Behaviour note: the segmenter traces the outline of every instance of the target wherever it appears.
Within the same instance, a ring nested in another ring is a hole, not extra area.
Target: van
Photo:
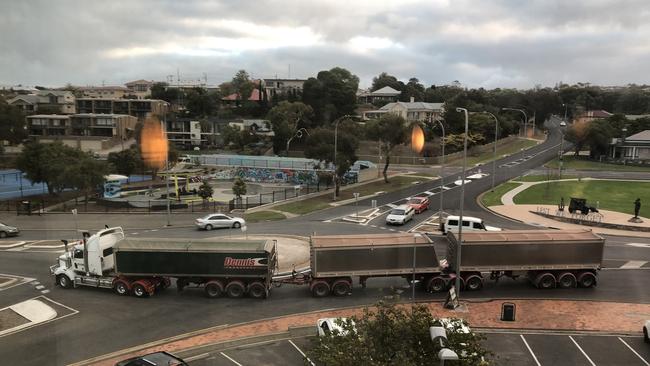
[[[467,232],[486,231],[502,231],[502,229],[495,227],[485,225],[482,219],[474,217],[464,216],[463,219],[463,232]],[[445,221],[441,227],[441,230],[445,235],[451,231],[458,233],[459,229],[459,216],[448,216]]]

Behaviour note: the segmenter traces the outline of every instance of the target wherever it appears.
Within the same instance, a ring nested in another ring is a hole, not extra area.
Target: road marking
[[[620,337],[617,337],[620,341],[632,351],[646,366],[650,366],[650,363],[649,363],[642,357],[626,342]]]
[[[527,342],[522,334],[520,334],[520,336],[522,340],[529,352],[533,358],[537,366],[541,366],[536,356]]]
[[[132,232],[134,233],[131,233],[131,235],[137,235],[140,233],[136,232]]]
[[[312,366],[316,366],[315,365],[306,355],[292,340],[289,340],[289,342]]]
[[[649,263],[647,261],[631,260],[630,260],[620,267],[621,269],[640,268],[647,263]]]
[[[41,290],[45,288],[46,287],[42,285],[38,285],[34,287],[38,290]]]
[[[575,345],[581,352],[589,362],[592,366],[596,366],[596,365],[589,357],[586,353],[579,345],[574,339],[572,336],[569,336],[569,337]]]
[[[46,289],[44,290],[42,290],[41,293],[46,294],[50,292],[50,290]]]
[[[210,353],[204,353],[202,354],[201,354],[185,358],[184,357],[184,361],[188,362],[192,362],[200,359],[209,357],[210,355]]]
[[[149,231],[153,232],[157,232],[159,230],[157,229],[153,229]]]
[[[31,284],[35,285],[39,285],[41,283],[38,281],[32,281]]]
[[[381,228],[379,229],[386,230],[386,227],[382,227],[384,226],[378,228]]]
[[[220,352],[220,354],[226,358],[231,361],[235,364],[239,366],[243,366],[243,365],[239,363],[227,355],[223,352]]]
[[[646,243],[628,243],[625,245],[636,247],[650,248],[650,244]]]

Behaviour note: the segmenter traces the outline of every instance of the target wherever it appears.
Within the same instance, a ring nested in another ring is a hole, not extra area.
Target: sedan
[[[415,197],[411,198],[408,202],[409,207],[410,206],[414,209],[416,214],[418,214],[428,209],[429,207],[430,202],[428,198],[426,197],[421,197],[417,196],[419,197]]]
[[[245,220],[241,218],[237,217],[230,216],[225,214],[210,214],[203,217],[196,219],[195,225],[200,229],[211,230],[214,228],[240,228],[246,225]]]
[[[347,318],[323,318],[317,320],[317,333],[319,337],[329,336],[334,334],[343,336],[347,335],[348,331],[343,326],[348,322]],[[355,324],[354,321],[350,320],[353,332],[357,333],[356,332]]]
[[[20,231],[18,228],[11,226],[5,224],[0,222],[0,238],[5,238],[11,236],[15,236],[19,235]]]

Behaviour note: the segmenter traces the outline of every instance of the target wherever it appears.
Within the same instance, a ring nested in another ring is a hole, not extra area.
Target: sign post
[[[444,304],[444,308],[448,309],[452,309],[452,310],[457,308],[460,306],[459,302],[455,288],[455,286],[451,286],[446,300]]]

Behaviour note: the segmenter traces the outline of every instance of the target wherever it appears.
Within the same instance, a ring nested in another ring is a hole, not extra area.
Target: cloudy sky
[[[469,87],[509,87],[528,88],[537,85],[552,86],[561,81],[566,83],[587,82],[603,85],[617,85],[650,83],[650,2],[617,0],[416,0],[387,1],[383,0],[209,1],[66,1],[20,1],[0,0],[0,85],[14,84],[56,86],[71,83],[77,85],[117,85],[140,78],[163,81],[178,71],[183,82],[207,78],[208,84],[218,84],[231,78],[237,69],[246,69],[254,77],[307,78],[322,70],[338,66],[345,67],[361,78],[361,86],[369,86],[373,76],[385,71],[404,80],[415,76],[426,85],[448,84],[456,80]]]

